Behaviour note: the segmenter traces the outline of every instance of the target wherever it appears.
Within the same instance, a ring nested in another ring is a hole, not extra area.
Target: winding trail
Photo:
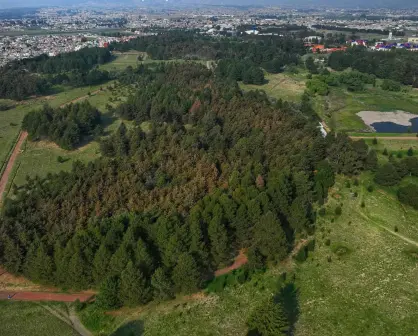
[[[26,131],[21,131],[23,132],[20,132],[18,140],[15,145],[13,149],[12,153],[8,161],[5,169],[0,179],[0,203],[1,201],[4,193],[6,189],[6,188],[10,175],[12,172],[14,164],[21,150],[23,144],[27,138],[28,134]]]

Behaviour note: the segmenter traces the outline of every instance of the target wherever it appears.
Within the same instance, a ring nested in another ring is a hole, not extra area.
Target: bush
[[[365,206],[365,202],[363,200],[361,203],[361,207],[364,208]]]
[[[413,184],[409,184],[398,189],[398,196],[399,200],[403,203],[411,206],[416,209],[418,209],[418,185]]]
[[[398,227],[396,225],[394,228],[394,232],[398,232]]]
[[[372,144],[374,145],[377,145],[378,141],[377,138],[375,138],[372,140]]]
[[[353,184],[355,185],[353,186],[358,186],[359,184],[359,183],[358,179],[355,179]]]
[[[408,157],[409,156],[413,156],[414,155],[414,151],[413,151],[412,147],[410,147],[407,152]]]
[[[326,215],[326,209],[324,208],[320,208],[318,212],[319,215],[323,217],[324,216]]]
[[[401,178],[400,177],[397,170],[396,169],[393,164],[389,163],[379,167],[377,171],[374,179],[376,183],[377,183],[384,186],[392,186],[398,184]]]
[[[401,91],[401,87],[402,88],[400,83],[392,80],[386,79],[384,79],[382,84],[381,88],[386,91],[392,91],[397,92]]]
[[[78,312],[79,312],[85,308],[86,304],[87,303],[82,302],[81,303],[79,299],[77,299],[74,303],[74,307],[77,313]]]
[[[367,188],[368,192],[370,192],[370,193],[374,191],[374,187],[371,185],[370,184]]]
[[[386,156],[388,156],[388,151],[386,147],[385,149],[384,149],[382,154]]]
[[[335,209],[335,215],[340,216],[342,213],[342,208],[339,206],[338,205]]]
[[[294,259],[300,262],[304,262],[308,257],[308,252],[306,247],[302,247],[295,256]]]
[[[325,242],[326,247],[327,246],[330,246],[331,242],[330,238],[329,240],[328,238]]]
[[[307,245],[306,246],[308,251],[314,251],[316,242],[315,239],[310,239],[312,240],[309,240]]]

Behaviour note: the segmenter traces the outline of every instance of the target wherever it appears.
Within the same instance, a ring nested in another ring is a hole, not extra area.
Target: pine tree
[[[172,277],[176,291],[181,293],[188,294],[192,293],[196,291],[200,288],[202,279],[201,278],[201,274],[199,270],[198,266],[196,262],[192,256],[186,253],[182,253],[182,254],[178,256],[178,260],[176,266],[174,267]]]
[[[253,335],[266,336],[274,336],[287,335],[290,327],[289,321],[283,308],[280,303],[276,303],[273,299],[269,299],[269,300],[261,305],[252,313],[247,322],[249,330],[249,334]]]
[[[113,309],[118,308],[123,304],[119,296],[120,286],[120,279],[116,276],[110,276],[105,279],[102,283],[100,287],[99,292],[96,298],[96,303],[100,308],[105,309]]]
[[[257,247],[261,254],[265,257],[270,261],[278,261],[284,258],[287,253],[288,247],[285,234],[281,226],[280,222],[272,212],[268,212],[268,213],[262,216],[258,222],[254,227],[254,247]]]
[[[90,287],[92,283],[91,274],[91,270],[88,265],[81,251],[77,250],[71,258],[68,265],[68,284],[73,288],[77,290],[86,289]]]
[[[109,267],[109,263],[112,256],[112,255],[108,247],[103,243],[99,248],[96,253],[94,257],[93,264],[93,276],[94,282],[97,286],[98,285],[105,279],[108,274]]]
[[[251,236],[251,223],[249,219],[247,209],[245,205],[241,204],[237,211],[236,217],[233,219],[232,225],[235,230],[235,234],[237,243],[238,243],[239,247],[246,247],[249,245],[249,241]]]
[[[53,263],[52,258],[48,255],[46,250],[44,244],[40,243],[37,249],[35,257],[32,262],[33,262],[33,267],[36,273],[32,275],[33,279],[42,283],[51,283],[53,272]]]
[[[133,262],[130,261],[127,265],[125,269],[121,274],[120,281],[120,295],[122,300],[125,305],[132,306],[143,304],[147,303],[151,298],[151,293],[149,285],[145,276],[141,271],[134,266]]]
[[[137,267],[145,274],[143,275],[149,276],[151,275],[154,269],[154,261],[151,254],[148,252],[148,248],[146,243],[141,239],[138,239],[134,253],[135,265]]]
[[[228,246],[228,236],[226,228],[222,218],[217,217],[213,217],[209,224],[208,231],[211,247],[211,251],[212,257],[214,261],[214,265],[218,266],[227,261],[229,256],[228,254],[229,250]]]
[[[122,271],[126,268],[126,266],[130,260],[130,257],[124,244],[121,244],[117,251],[114,253],[110,260],[109,267],[109,273],[112,275],[120,275]]]
[[[153,288],[153,294],[155,299],[160,300],[168,300],[174,298],[173,287],[173,285],[170,279],[167,275],[163,268],[158,268],[154,273],[151,279],[151,284]]]

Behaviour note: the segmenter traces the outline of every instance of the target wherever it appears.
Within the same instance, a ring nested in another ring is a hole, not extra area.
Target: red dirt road
[[[88,301],[89,299],[93,297],[93,294],[85,293],[87,294],[64,294],[60,293],[38,292],[12,292],[0,291],[0,300],[4,300],[8,299],[9,294],[12,300],[23,301],[46,301],[69,302],[73,302],[78,299],[82,302]]]
[[[14,164],[17,158],[17,157],[21,150],[21,148],[28,135],[28,133],[24,131],[20,133],[18,140],[15,146],[2,176],[1,175],[0,184],[0,202],[7,185],[9,177],[13,169]]]
[[[239,254],[235,259],[234,263],[230,266],[216,271],[215,273],[215,277],[216,277],[232,272],[232,271],[237,269],[244,265],[248,262],[248,259],[246,255],[244,250],[240,250]]]

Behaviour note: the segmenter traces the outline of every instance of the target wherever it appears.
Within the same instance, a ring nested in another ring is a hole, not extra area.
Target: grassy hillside
[[[52,315],[44,308],[40,305],[36,303],[11,301],[0,301],[0,334],[3,336],[42,336],[49,335],[72,336],[76,336],[79,334],[72,329],[69,325]]]
[[[418,309],[417,257],[418,247],[418,227],[416,223],[418,212],[402,206],[390,192],[379,190],[369,193],[365,187],[370,184],[370,176],[364,176],[359,187],[352,186],[351,191],[360,193],[358,198],[352,197],[349,188],[343,186],[344,181],[340,178],[326,207],[328,215],[318,220],[317,248],[313,257],[298,268],[298,283],[300,287],[301,315],[297,329],[297,335],[416,335],[418,331],[416,323],[416,313]],[[342,216],[334,216],[335,207],[343,202]],[[396,224],[399,232],[394,232]]]

